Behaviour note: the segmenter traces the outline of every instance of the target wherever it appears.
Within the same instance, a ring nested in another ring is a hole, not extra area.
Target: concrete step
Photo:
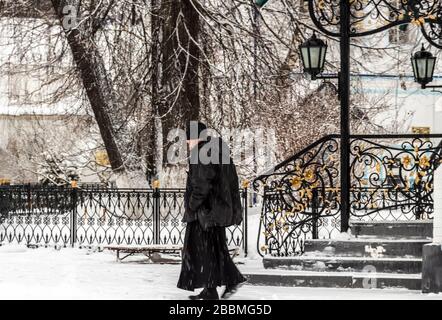
[[[404,258],[422,257],[423,244],[431,243],[431,240],[424,240],[420,239],[416,240],[366,239],[353,239],[349,240],[305,240],[305,255],[312,255],[330,257],[330,256],[361,257],[380,257],[406,257]]]
[[[422,269],[422,258],[380,258],[358,257],[348,257],[336,256],[332,257],[303,255],[294,257],[265,257],[263,260],[264,268],[269,269],[277,269],[305,271],[326,271],[349,272],[366,272],[410,274],[416,273],[420,273]]]
[[[421,290],[421,274],[396,274],[374,273],[329,272],[284,271],[278,270],[269,270],[271,269],[260,272],[255,271],[244,274],[248,280],[247,284],[263,286],[279,286],[312,287],[341,288],[360,288],[371,289],[376,288],[380,289],[393,288],[400,288],[414,290]]]
[[[398,221],[394,222],[388,221],[364,222],[354,221],[350,222],[352,234],[359,238],[374,238],[397,239],[431,239],[433,235],[433,222],[430,220],[422,220],[420,221]]]

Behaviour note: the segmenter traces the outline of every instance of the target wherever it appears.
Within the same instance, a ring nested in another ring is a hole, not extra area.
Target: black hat
[[[191,121],[187,124],[186,129],[186,136],[187,140],[191,140],[196,139],[206,140],[207,138],[207,127],[204,123],[195,121]]]

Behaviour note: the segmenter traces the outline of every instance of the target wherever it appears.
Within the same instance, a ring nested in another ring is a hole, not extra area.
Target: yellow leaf
[[[381,167],[380,163],[376,163],[376,169],[377,173],[380,173],[381,169]]]
[[[303,198],[305,194],[305,190],[303,189],[301,190],[300,191],[300,197]]]
[[[152,183],[152,188],[154,189],[158,189],[160,186],[160,181],[158,180],[154,180]]]
[[[309,169],[307,170],[306,170],[304,174],[304,178],[308,181],[310,181],[314,179],[314,174],[313,170]]]
[[[107,152],[104,150],[100,150],[95,153],[95,159],[97,164],[101,166],[110,166],[110,160],[109,160]]]
[[[408,155],[406,155],[402,160],[402,162],[405,168],[406,166],[406,168],[410,165],[411,161],[411,157]]]
[[[431,165],[427,156],[425,155],[421,157],[419,161],[420,166],[424,168],[428,167],[432,166]]]
[[[300,187],[302,182],[301,178],[300,178],[296,176],[292,178],[291,183],[292,187],[296,188],[296,189]]]

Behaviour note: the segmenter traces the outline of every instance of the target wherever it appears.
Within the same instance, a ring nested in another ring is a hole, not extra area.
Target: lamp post
[[[301,59],[304,67],[304,71],[310,75],[312,80],[321,79],[338,79],[338,94],[341,106],[341,159],[340,163],[341,207],[341,231],[345,232],[349,229],[350,193],[350,170],[349,166],[350,160],[350,136],[349,113],[349,88],[350,84],[349,79],[350,75],[349,60],[349,38],[346,37],[347,41],[341,41],[341,71],[336,75],[321,75],[324,68],[326,55],[328,46],[323,40],[317,38],[315,32],[312,37],[302,44],[300,46]],[[343,19],[343,29],[347,28],[348,24],[347,19]],[[343,3],[343,10],[347,10],[347,5]]]
[[[341,107],[340,114],[341,121],[340,125],[341,137],[341,147],[340,176],[341,195],[340,199],[341,211],[341,231],[345,232],[349,229],[350,207],[350,134],[349,111],[350,87],[350,68],[349,64],[350,56],[350,5],[348,0],[346,1],[340,1],[339,11],[340,10],[339,34],[340,40],[340,72],[336,75],[320,75],[323,72],[328,45],[322,40],[317,38],[316,33],[300,46],[301,59],[306,73],[310,74],[312,80],[321,79],[338,79],[339,85],[338,93]],[[310,15],[314,17],[313,11],[313,2],[316,0],[310,0],[309,5]]]
[[[312,41],[316,41],[321,45],[315,35],[316,40],[311,38],[300,49],[305,72],[310,73],[312,80],[326,78],[337,78],[339,82],[341,143],[340,175],[341,191],[340,201],[341,211],[341,231],[345,232],[349,230],[350,208],[350,189],[351,185],[350,172],[350,120],[349,116],[350,104],[350,38],[368,36],[396,27],[412,23],[420,28],[425,38],[434,46],[442,48],[438,42],[442,37],[442,8],[436,0],[431,1],[425,0],[401,1],[384,0],[372,1],[360,1],[342,0],[338,1],[316,0],[307,0],[310,17],[315,27],[322,33],[339,40],[340,46],[340,71],[338,75],[328,76],[321,76],[325,59],[326,49],[322,60],[322,50],[313,50]],[[424,54],[416,57],[414,65],[421,81],[428,81],[428,73],[434,66],[434,60]],[[425,57],[426,67],[422,70]],[[311,59],[312,53],[317,58]],[[428,88],[427,82],[422,86]],[[390,14],[385,14],[386,10]],[[372,19],[376,19],[375,24]],[[425,78],[421,77],[420,72]]]
[[[340,3],[340,62],[339,85],[341,108],[340,120],[341,136],[341,161],[340,166],[341,172],[340,176],[341,184],[341,232],[347,232],[349,228],[350,212],[350,188],[351,184],[350,165],[350,120],[349,116],[350,112],[350,0],[341,0]]]

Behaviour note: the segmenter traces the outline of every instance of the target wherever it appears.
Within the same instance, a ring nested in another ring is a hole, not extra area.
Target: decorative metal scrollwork
[[[295,255],[303,252],[304,241],[308,239],[323,238],[329,239],[340,232],[340,198],[339,177],[340,159],[339,136],[326,136],[275,167],[273,171],[259,177],[254,182],[254,188],[264,187],[263,205],[258,243],[258,248],[262,255],[267,254],[278,256]],[[433,182],[434,172],[442,163],[442,135],[424,135],[370,136],[357,135],[351,137],[351,207],[350,214],[352,220],[387,220],[391,221],[425,219],[431,219],[433,211]]]
[[[75,244],[84,247],[116,244],[135,245],[166,244],[183,244],[185,232],[185,225],[182,221],[184,210],[184,190],[180,189],[90,189],[84,190],[76,189],[29,187],[21,188],[12,186],[0,188],[0,243],[23,243],[27,245],[66,246]],[[244,210],[244,222],[240,225],[226,228],[226,236],[228,245],[242,247],[247,250],[247,233],[245,229],[247,224],[247,188],[241,190]]]
[[[434,23],[430,22],[423,25],[421,28],[422,33],[426,40],[433,46],[437,48],[442,49],[442,24],[441,22],[437,23]],[[438,17],[438,21],[442,21],[442,12],[440,12]]]
[[[442,21],[442,12],[440,0],[348,0],[350,8],[350,37],[359,37],[374,34],[402,24],[406,24],[410,23],[421,27],[425,37],[432,40],[441,38],[439,26]],[[341,15],[340,10],[340,0],[309,0],[309,12],[315,26],[321,31],[329,36],[338,37],[340,36],[339,24]],[[429,26],[428,32],[423,27],[427,22]]]
[[[265,186],[264,204],[259,237],[264,237],[264,245],[258,249],[263,252],[278,256],[294,254],[302,251],[302,241],[310,234],[317,236],[325,231],[329,236],[330,230],[326,229],[335,223],[331,221],[339,212],[339,191],[335,187],[339,178],[338,164],[339,160],[339,141],[336,136],[327,136],[307,148],[274,168],[273,173],[258,177],[254,182],[254,187],[258,188],[261,184]]]
[[[352,187],[352,215],[359,217],[370,216],[371,220],[380,215],[385,219],[393,217],[395,220],[406,219],[410,220],[417,219],[430,218],[433,211],[433,201],[432,197],[433,187],[433,172],[440,163],[440,145],[435,146],[432,141],[422,138],[414,138],[409,141],[402,142],[389,139],[387,142],[377,139],[355,138],[351,144],[351,152],[353,159],[351,165]]]

